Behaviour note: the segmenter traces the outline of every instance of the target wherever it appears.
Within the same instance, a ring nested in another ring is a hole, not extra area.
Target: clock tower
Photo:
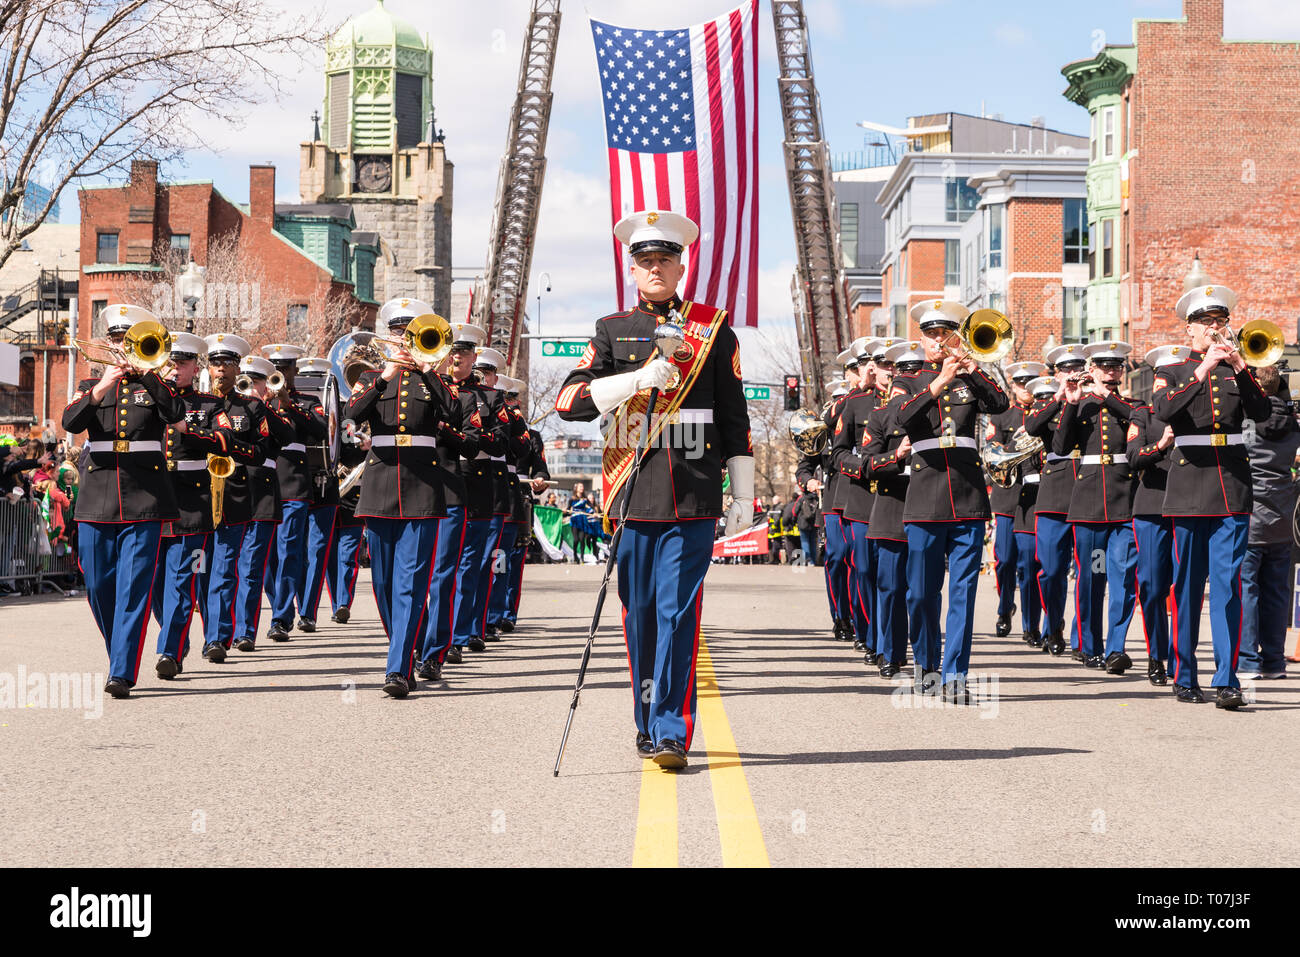
[[[301,143],[300,192],[302,203],[348,203],[353,209],[358,232],[376,234],[381,252],[374,271],[374,297],[379,301],[402,296],[423,299],[445,317],[450,308],[452,183],[453,165],[446,160],[442,134],[433,128],[432,83],[432,54],[427,43],[411,25],[389,13],[378,0],[374,8],[347,21],[326,45],[324,106],[310,142]]]

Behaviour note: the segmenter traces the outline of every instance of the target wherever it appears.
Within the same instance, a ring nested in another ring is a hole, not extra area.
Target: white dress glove
[[[734,500],[727,512],[724,535],[730,536],[749,528],[753,521],[755,462],[753,456],[735,456],[728,460],[727,468],[730,479],[730,490]]]
[[[652,388],[662,389],[667,385],[674,367],[664,358],[656,358],[644,367],[627,373],[593,379],[589,386],[592,399],[598,410],[603,414],[618,406],[638,392]]]

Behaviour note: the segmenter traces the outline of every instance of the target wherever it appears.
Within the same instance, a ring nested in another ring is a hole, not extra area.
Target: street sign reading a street
[[[542,355],[546,357],[581,357],[586,347],[586,340],[569,341],[561,340],[542,340]]]
[[[770,388],[765,386],[744,386],[744,396],[747,401],[764,400],[770,399]]]

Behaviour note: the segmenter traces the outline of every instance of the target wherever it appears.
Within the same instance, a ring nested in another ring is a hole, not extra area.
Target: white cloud
[[[1008,22],[1004,22],[997,27],[994,32],[996,40],[1002,45],[1012,47],[1024,46],[1029,40],[1030,34],[1020,25]]]

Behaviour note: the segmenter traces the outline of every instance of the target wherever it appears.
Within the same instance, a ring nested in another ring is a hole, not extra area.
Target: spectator
[[[576,483],[569,503],[570,525],[573,533],[575,562],[581,564],[583,560],[583,553],[589,550],[595,555],[595,542],[589,531],[588,523],[595,510],[593,504],[587,496],[584,483]]]
[[[779,564],[781,560],[781,554],[785,539],[782,521],[782,504],[779,494],[773,494],[767,510],[768,540],[769,553],[768,560],[770,564]]]
[[[818,547],[818,522],[820,514],[815,487],[821,487],[813,479],[808,486],[816,486],[803,493],[794,503],[794,522],[799,535],[801,552],[805,563],[821,566],[822,562]]]
[[[1255,423],[1253,439],[1247,434],[1248,449],[1253,488],[1253,509],[1250,522],[1247,553],[1241,569],[1242,605],[1242,628],[1237,670],[1239,679],[1274,679],[1286,677],[1284,652],[1291,580],[1292,517],[1296,508],[1297,490],[1290,471],[1300,446],[1300,427],[1287,401],[1279,394],[1280,374],[1276,366],[1257,369],[1256,377],[1273,410],[1268,420]]]

